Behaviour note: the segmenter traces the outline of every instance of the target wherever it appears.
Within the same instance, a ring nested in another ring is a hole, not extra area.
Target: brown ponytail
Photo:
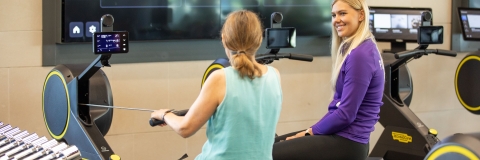
[[[225,47],[231,51],[232,51],[232,56],[230,57],[230,61],[233,68],[237,70],[242,78],[246,76],[252,79],[261,76],[261,69],[254,65],[254,59],[256,52],[260,46],[262,42],[262,32],[263,28],[257,15],[250,11],[245,10],[241,10],[230,13],[227,18],[221,32],[222,36],[222,41]]]
[[[237,69],[240,74],[241,78],[242,77],[248,76],[250,79],[254,79],[256,75],[260,75],[260,68],[254,65],[253,60],[247,56],[245,52],[241,53],[240,51],[239,54],[234,54],[231,59],[230,61],[232,65],[235,69]]]

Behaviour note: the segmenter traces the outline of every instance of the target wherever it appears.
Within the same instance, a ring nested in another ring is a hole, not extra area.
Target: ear
[[[363,9],[359,11],[359,22],[364,21],[365,20],[365,16],[364,11]]]

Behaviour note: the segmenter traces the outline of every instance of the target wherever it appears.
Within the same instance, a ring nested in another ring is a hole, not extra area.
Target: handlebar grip
[[[396,53],[395,52],[395,57],[396,59],[400,59],[405,57],[409,57],[415,55],[419,53],[423,53],[426,51],[424,50],[415,50],[411,51],[404,51]]]
[[[309,55],[301,54],[291,54],[290,52],[290,56],[289,59],[304,61],[312,62],[313,60],[313,56]]]
[[[157,125],[165,123],[163,120],[159,120],[157,119],[151,118],[149,122],[152,127],[157,126]],[[189,109],[184,109],[186,110],[177,110],[170,112],[178,116],[185,116],[187,114],[188,110]]]
[[[436,54],[441,55],[447,56],[456,57],[457,53],[455,51],[447,50],[437,49],[437,50]]]
[[[155,119],[156,118],[151,118],[149,122],[152,127],[165,123],[164,121]]]

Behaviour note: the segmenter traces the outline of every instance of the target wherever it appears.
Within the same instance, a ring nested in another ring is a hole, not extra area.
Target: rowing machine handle
[[[159,120],[152,118],[151,118],[149,122],[152,127],[157,126],[157,125],[165,123],[163,120]],[[177,110],[170,112],[178,116],[185,116],[187,114],[188,110],[189,109],[184,109],[186,110]]]
[[[290,57],[289,59],[304,61],[312,62],[313,60],[313,56],[309,55],[298,54],[294,54],[290,53]]]
[[[441,55],[447,56],[456,57],[457,53],[457,52],[449,50],[447,50],[437,49],[437,50],[436,54]]]

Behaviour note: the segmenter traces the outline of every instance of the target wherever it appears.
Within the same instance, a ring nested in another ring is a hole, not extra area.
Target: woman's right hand
[[[153,118],[159,120],[166,121],[162,118],[164,118],[164,114],[168,111],[170,110],[168,109],[160,109],[158,110],[157,110],[151,113],[151,118]],[[166,123],[162,123],[162,124],[157,125],[162,127],[167,125]]]
[[[308,131],[308,135],[313,135],[313,133],[312,128],[308,128],[306,131],[302,131],[293,136],[287,137],[286,140],[289,140],[297,138],[304,137]]]
[[[286,140],[289,140],[297,138],[304,137],[305,136],[305,132],[303,131],[300,132],[293,136],[287,137]]]

